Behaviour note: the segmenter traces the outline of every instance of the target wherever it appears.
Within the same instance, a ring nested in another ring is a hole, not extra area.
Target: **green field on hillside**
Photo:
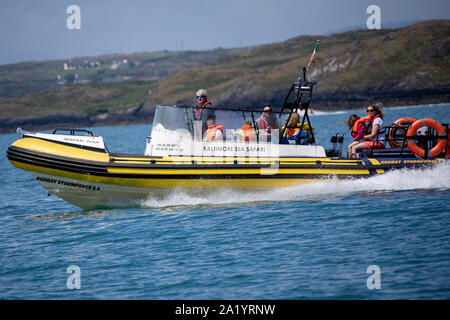
[[[50,90],[44,92],[29,94],[15,98],[0,98],[0,117],[23,116],[36,116],[51,115],[63,113],[71,113],[81,115],[94,115],[100,112],[110,112],[137,106],[144,102],[150,88],[154,83],[154,81],[132,81],[128,82],[114,83],[108,84],[95,82],[83,84],[73,84]]]

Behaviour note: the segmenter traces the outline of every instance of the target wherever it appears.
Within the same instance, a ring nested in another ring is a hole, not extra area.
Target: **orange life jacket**
[[[215,127],[207,129],[206,134],[206,140],[215,140],[215,136],[218,129],[219,130],[222,132],[223,135],[223,131],[222,130],[223,126],[215,126]]]
[[[371,128],[374,120],[381,115],[377,114],[372,118],[369,116],[362,117],[357,120],[354,124],[353,128],[352,129],[352,136],[355,137],[357,136],[358,132],[358,126],[360,123],[364,123],[365,127],[364,130],[364,134],[370,134],[370,132],[368,132],[369,128]]]
[[[256,133],[253,127],[254,126],[248,125],[244,125],[246,126],[242,126],[243,138],[242,136],[243,141],[249,141],[254,137]]]

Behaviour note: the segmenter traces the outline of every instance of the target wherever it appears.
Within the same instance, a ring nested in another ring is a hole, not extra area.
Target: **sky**
[[[370,15],[366,11],[371,4],[379,6],[381,14],[381,27],[398,22],[437,19],[450,19],[450,0],[387,0],[383,1],[367,0],[191,0],[44,0],[37,1],[11,0],[0,0],[0,64],[59,59],[67,59],[84,56],[95,56],[112,53],[124,53],[185,50],[206,50],[220,47],[227,48],[257,45],[281,41],[300,35],[322,35],[342,30],[350,26],[366,26],[366,21]],[[70,5],[76,5],[80,8],[79,29],[68,29],[67,20],[74,22],[71,18],[73,12],[66,12]]]

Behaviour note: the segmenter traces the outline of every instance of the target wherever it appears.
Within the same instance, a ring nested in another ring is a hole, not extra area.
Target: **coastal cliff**
[[[160,82],[150,102],[155,103],[192,103],[192,96],[195,89],[201,87],[206,88],[215,105],[232,105],[245,107],[258,106],[268,103],[278,106],[282,105],[285,95],[293,81],[301,74],[301,68],[307,64],[316,40],[320,40],[320,46],[308,76],[308,80],[316,82],[312,103],[317,109],[328,109],[357,108],[374,101],[380,101],[387,105],[405,105],[450,102],[450,21],[446,20],[421,22],[400,29],[370,30],[359,30],[328,36],[300,36],[286,41],[253,48],[243,52],[226,56],[214,63],[187,69]]]

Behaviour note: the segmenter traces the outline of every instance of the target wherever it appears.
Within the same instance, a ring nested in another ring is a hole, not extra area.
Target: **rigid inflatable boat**
[[[136,206],[150,197],[164,197],[176,190],[194,194],[202,194],[224,188],[247,190],[261,190],[334,179],[348,179],[365,178],[396,169],[421,167],[446,162],[450,155],[449,133],[448,124],[442,124],[432,119],[401,118],[385,129],[388,142],[385,149],[374,149],[360,153],[358,159],[349,159],[341,155],[345,134],[338,134],[330,139],[333,147],[327,150],[322,146],[316,144],[314,131],[308,114],[314,83],[306,80],[305,67],[303,73],[291,87],[281,108],[275,113],[281,123],[287,123],[294,113],[302,114],[302,120],[297,126],[301,133],[296,140],[282,141],[288,127],[283,126],[269,130],[260,127],[257,120],[262,110],[214,108],[214,118],[221,132],[221,138],[209,141],[206,137],[204,123],[198,116],[198,108],[187,106],[156,106],[151,135],[147,139],[145,151],[142,155],[112,153],[108,151],[102,138],[85,129],[56,129],[50,133],[29,132],[17,129],[22,138],[14,142],[7,150],[7,157],[14,166],[29,172],[45,189],[63,199],[84,209]],[[250,124],[252,131],[250,135],[243,131],[243,123]]]

